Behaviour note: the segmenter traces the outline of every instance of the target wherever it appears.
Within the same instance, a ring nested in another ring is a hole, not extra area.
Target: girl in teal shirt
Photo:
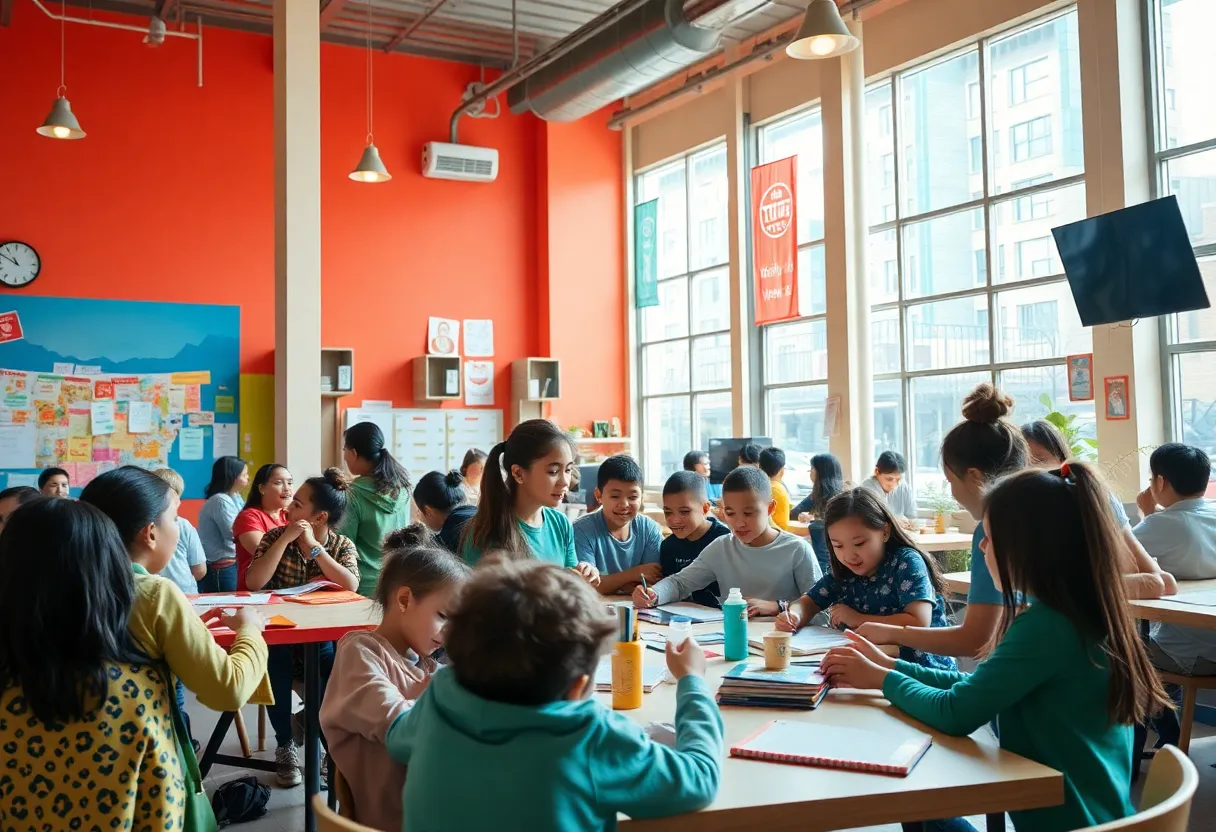
[[[1106,823],[1135,813],[1129,797],[1133,726],[1169,703],[1133,625],[1123,580],[1117,534],[1107,504],[1105,489],[1096,474],[1083,463],[1066,463],[1059,471],[1025,471],[999,483],[986,498],[984,560],[1003,602],[1000,642],[972,674],[935,670],[889,658],[864,639],[855,638],[855,647],[830,650],[821,667],[837,686],[881,689],[892,704],[935,729],[956,736],[968,735],[996,717],[1001,747],[1062,772],[1064,779],[1063,805],[1011,813],[1016,829],[1038,832],[1061,832]],[[1034,599],[1028,606],[1019,606],[1020,598]]]
[[[593,586],[599,583],[599,573],[594,565],[578,561],[575,553],[573,527],[566,515],[558,510],[569,486],[574,465],[574,446],[569,436],[548,420],[536,419],[522,422],[512,430],[507,440],[495,446],[486,460],[477,512],[465,527],[461,545],[462,558],[470,565],[476,565],[483,555],[493,552],[512,558],[536,558],[574,569]]]

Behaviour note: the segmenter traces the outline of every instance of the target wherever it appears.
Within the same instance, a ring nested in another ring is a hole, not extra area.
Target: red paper
[[[796,157],[790,157],[753,168],[751,181],[755,275],[755,323],[759,325],[796,318],[799,314],[797,270]]]
[[[11,311],[0,314],[0,343],[4,343],[21,339],[24,337],[22,328],[17,311]]]

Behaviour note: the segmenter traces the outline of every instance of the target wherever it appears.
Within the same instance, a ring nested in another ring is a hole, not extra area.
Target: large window
[[[1076,10],[1067,10],[897,74],[867,90],[867,208],[870,227],[868,250],[874,390],[874,455],[891,447],[908,456],[915,490],[943,482],[938,454],[942,437],[960,418],[961,399],[980,381],[994,382],[1015,398],[1018,422],[1044,415],[1044,393],[1055,409],[1077,414],[1092,437],[1094,404],[1068,402],[1065,361],[1067,355],[1091,352],[1091,335],[1080,323],[1049,229],[1086,216]],[[884,178],[878,171],[893,154],[898,178]],[[889,127],[874,123],[891,118]]]
[[[758,131],[759,163],[765,163],[797,155],[798,277],[800,317],[794,321],[763,326],[762,374],[765,434],[786,452],[790,473],[786,475],[795,493],[810,488],[806,473],[811,455],[828,449],[823,420],[827,391],[826,307],[826,279],[824,245],[823,136],[820,112],[817,108],[762,126]],[[894,180],[894,157],[889,155],[878,163],[886,180]]]
[[[1210,297],[1216,297],[1216,108],[1212,104],[1210,81],[1216,71],[1216,52],[1212,51],[1210,34],[1216,30],[1216,4],[1208,0],[1149,0],[1153,3],[1154,123],[1158,194],[1176,194]],[[1210,454],[1216,453],[1216,311],[1210,309],[1171,316],[1163,321],[1169,429],[1172,439],[1200,446]]]
[[[728,191],[725,144],[720,144],[640,174],[635,183],[638,204],[658,198],[658,237],[659,305],[642,309],[639,314],[641,417],[641,442],[645,474],[652,485],[681,467],[683,456],[693,448],[705,449],[710,437],[732,435],[731,366],[727,207]]]

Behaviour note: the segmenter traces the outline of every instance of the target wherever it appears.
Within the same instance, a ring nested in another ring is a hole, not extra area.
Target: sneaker
[[[279,785],[284,788],[292,788],[301,784],[303,779],[301,771],[297,747],[293,741],[287,744],[278,746],[275,753],[276,775]]]

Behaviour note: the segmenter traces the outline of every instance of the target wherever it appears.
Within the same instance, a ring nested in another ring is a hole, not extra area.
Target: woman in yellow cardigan
[[[126,626],[136,594],[130,565],[115,526],[96,508],[64,499],[38,499],[15,510],[0,541],[0,749],[0,829],[120,828],[140,832],[181,828],[185,793],[171,716],[172,685],[160,669],[138,653]]]
[[[80,499],[101,509],[114,523],[130,557],[134,572],[135,598],[128,628],[137,647],[151,658],[164,661],[175,676],[196,695],[202,706],[218,711],[234,711],[245,705],[257,691],[256,701],[271,702],[266,678],[267,647],[261,633],[265,623],[253,607],[240,608],[234,616],[222,616],[222,622],[236,632],[236,639],[228,652],[218,646],[201,618],[178,587],[167,579],[156,577],[173,554],[177,541],[177,513],[180,500],[168,484],[145,470],[126,466],[98,476],[83,489]]]

